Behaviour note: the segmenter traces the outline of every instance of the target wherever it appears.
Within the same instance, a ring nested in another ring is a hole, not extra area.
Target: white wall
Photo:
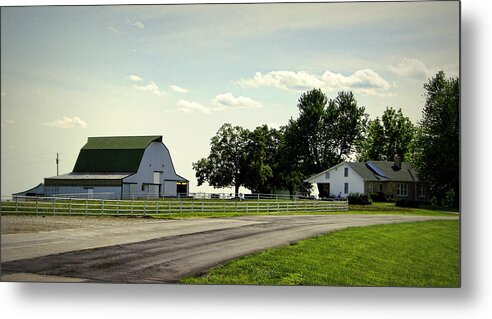
[[[164,196],[177,196],[177,194],[176,181],[165,181],[164,186],[163,192]]]
[[[62,194],[66,196],[69,194],[76,194],[81,196],[73,196],[78,197],[86,198],[82,195],[88,193],[88,189],[86,189],[82,186],[45,186],[45,196],[49,197],[53,195]],[[119,199],[121,195],[121,187],[116,186],[106,187],[93,187],[93,198],[114,199]],[[98,196],[97,193],[107,193],[107,194]]]
[[[350,193],[364,193],[364,180],[346,163],[342,164],[334,167],[327,171],[331,174],[329,179],[326,178],[326,172],[319,175],[313,178],[308,181],[314,184],[314,195],[317,196],[318,194],[318,189],[316,183],[330,183],[330,196],[338,196],[339,193],[341,193],[341,197],[346,197]],[[345,182],[349,184],[349,189],[347,194],[344,193],[344,186]],[[348,167],[348,177],[344,177],[344,169]]]
[[[165,181],[171,181],[182,180],[176,174],[169,151],[162,142],[152,142],[146,149],[144,153],[137,173],[128,177],[123,180],[124,183],[137,183],[136,193],[142,195],[147,194],[142,191],[142,183],[154,183],[154,171],[162,171],[159,183],[162,185],[161,192],[164,191],[167,196],[176,196],[176,184],[174,181],[174,190],[171,190],[171,184],[169,183],[165,184]]]

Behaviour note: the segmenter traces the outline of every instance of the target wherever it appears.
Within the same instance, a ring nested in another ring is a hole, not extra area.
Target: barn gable
[[[146,148],[153,142],[162,142],[162,136],[124,136],[122,137],[89,137],[87,142],[81,150],[77,159],[73,172],[76,173],[88,172],[95,173],[108,173],[121,172],[136,173],[139,167]]]

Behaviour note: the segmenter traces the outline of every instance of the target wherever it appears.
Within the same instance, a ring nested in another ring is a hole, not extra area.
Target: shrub
[[[350,193],[348,196],[348,203],[354,205],[367,205],[372,203],[371,199],[369,195],[365,193]]]
[[[415,200],[402,199],[398,199],[395,204],[395,206],[400,207],[418,208],[420,206],[420,202]]]
[[[369,193],[369,195],[372,201],[375,202],[386,202],[387,200],[384,193],[382,192],[371,192],[373,193]]]

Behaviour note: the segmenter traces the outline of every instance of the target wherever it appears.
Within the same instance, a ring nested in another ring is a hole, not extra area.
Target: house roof
[[[369,161],[365,162],[347,163],[352,169],[366,181],[391,181],[410,182],[414,182],[419,181],[418,176],[416,172],[411,165],[407,162],[401,162],[401,168],[399,169],[394,166],[394,162],[384,161]],[[371,168],[371,163],[373,164],[373,168]]]
[[[345,162],[350,167],[365,181],[386,181],[409,182],[415,182],[419,181],[417,173],[413,167],[407,162],[401,162],[401,168],[399,169],[394,166],[394,162],[384,161],[369,161],[365,162]],[[330,168],[307,179],[305,181],[309,182],[311,180],[343,164],[343,162]]]
[[[150,143],[155,142],[162,142],[162,136],[119,136],[117,137],[89,137],[87,143],[82,147],[73,170],[74,173],[117,173],[124,172],[133,173],[137,172],[144,152]]]

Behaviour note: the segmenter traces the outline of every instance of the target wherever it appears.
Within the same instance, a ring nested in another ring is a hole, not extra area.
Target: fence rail
[[[258,213],[262,212],[271,213],[298,212],[335,212],[348,210],[348,202],[344,200],[301,200],[297,199],[289,200],[244,200],[240,199],[230,200],[203,200],[192,198],[135,200],[117,200],[39,197],[18,197],[12,200],[1,202],[1,213],[6,214],[74,215],[142,216],[181,213],[224,213],[229,212]]]

